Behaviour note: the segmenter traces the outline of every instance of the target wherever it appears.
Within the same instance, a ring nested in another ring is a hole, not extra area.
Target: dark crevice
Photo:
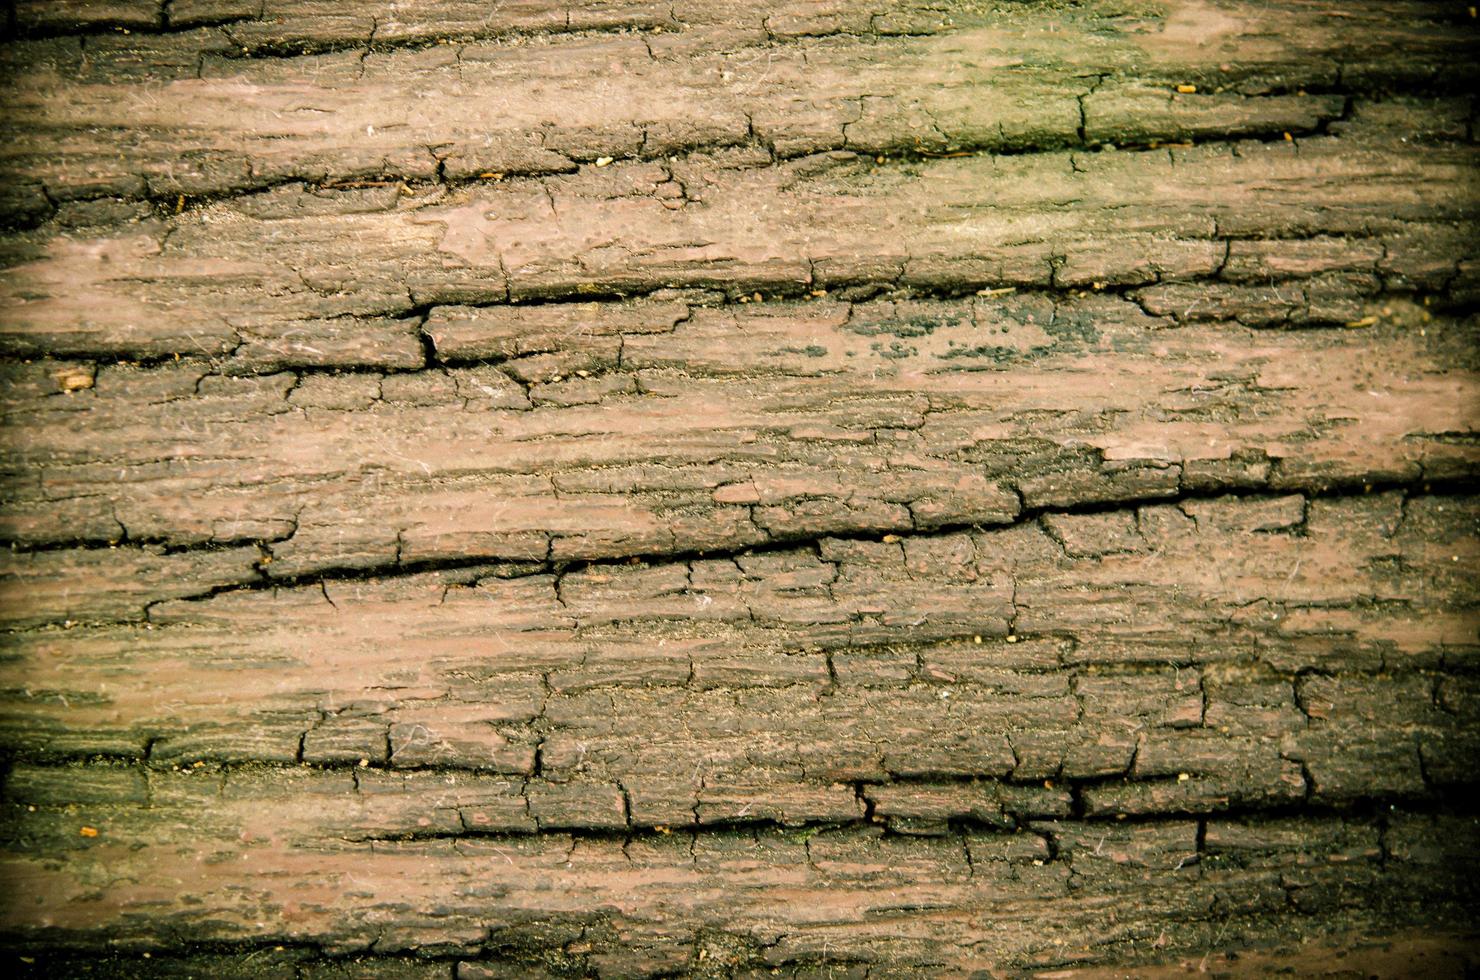
[[[903,139],[851,146],[845,136],[833,145],[812,145],[784,154],[751,128],[739,139],[708,139],[679,145],[665,144],[652,150],[620,155],[617,161],[639,163],[694,157],[722,150],[748,147],[767,150],[766,167],[847,153],[866,166],[909,167],[927,162],[966,157],[1006,157],[1070,152],[1163,153],[1166,149],[1251,142],[1277,144],[1296,138],[1314,136],[1335,139],[1331,126],[1351,120],[1356,100],[1380,93],[1350,89],[1301,89],[1302,94],[1346,96],[1343,110],[1306,126],[1253,124],[1212,134],[1190,133],[1170,127],[1162,134],[1115,139],[1112,133],[1086,137],[1084,100],[1109,76],[1102,76],[1087,93],[1077,96],[1080,118],[1077,130],[1056,135],[951,140],[934,150]],[[155,219],[167,220],[213,205],[235,201],[299,183],[312,192],[398,185],[413,195],[436,188],[456,191],[490,183],[482,174],[495,174],[500,182],[545,178],[576,171],[606,157],[604,149],[566,156],[566,165],[518,169],[499,162],[465,163],[470,177],[448,177],[444,158],[439,158],[431,176],[370,170],[343,171],[328,179],[315,174],[280,176],[209,193],[150,192],[140,195],[78,195],[68,203],[86,203],[104,200],[145,201],[153,206]],[[23,229],[41,227],[57,213],[56,201],[45,215],[0,214],[0,227]],[[362,40],[345,43],[345,50],[374,51]],[[1242,97],[1250,100],[1293,94],[1282,90]],[[847,162],[833,158],[831,167]]]
[[[496,367],[534,355],[467,356],[441,352],[426,327],[432,314],[443,309],[514,309],[667,299],[673,297],[694,309],[749,309],[772,303],[800,303],[802,313],[812,303],[842,303],[854,307],[876,302],[973,300],[978,297],[1060,300],[1093,296],[1117,299],[1133,304],[1148,318],[1169,324],[1221,326],[1244,330],[1284,332],[1351,329],[1343,318],[1305,315],[1274,322],[1242,321],[1234,317],[1185,320],[1148,309],[1142,291],[1158,285],[1251,285],[1221,278],[1221,269],[1205,275],[1124,283],[1059,284],[1055,266],[1049,282],[1027,280],[1007,283],[998,278],[927,282],[913,280],[903,271],[893,279],[861,283],[855,280],[775,282],[758,291],[751,285],[718,289],[699,279],[690,285],[661,283],[624,289],[590,289],[509,295],[502,285],[487,298],[413,299],[403,306],[369,308],[321,318],[325,320],[397,320],[412,326],[422,350],[423,364],[412,366],[374,363],[323,365],[286,361],[268,361],[238,365],[232,359],[246,341],[240,340],[226,353],[117,349],[59,350],[18,346],[16,337],[0,337],[0,364],[28,362],[37,359],[94,367],[117,363],[144,369],[198,363],[208,376],[257,377],[280,373],[312,375],[353,374],[404,375],[439,368]],[[1460,318],[1473,311],[1473,302],[1451,301],[1446,285],[1436,292],[1417,287],[1384,286],[1377,291],[1357,297],[1366,302],[1401,298],[1423,303],[1425,310]],[[1305,241],[1300,237],[1220,236],[1211,240],[1228,248],[1233,241]],[[1311,277],[1290,275],[1267,278],[1256,285],[1261,288],[1304,283]],[[1365,237],[1315,233],[1309,239]]]
[[[826,540],[876,542],[888,537],[935,538],[965,532],[992,532],[1035,523],[1043,516],[1113,513],[1146,506],[1173,506],[1189,501],[1228,498],[1256,500],[1299,493],[1309,499],[1326,499],[1394,492],[1416,495],[1465,495],[1474,489],[1468,478],[1410,481],[1370,478],[1344,478],[1332,480],[1251,487],[1247,485],[1210,485],[1171,493],[1129,497],[1060,506],[1032,506],[999,523],[946,523],[924,531],[904,527],[847,533],[776,535],[765,543],[740,547],[615,554],[603,558],[534,561],[483,556],[473,556],[401,562],[396,560],[359,567],[328,567],[299,575],[271,576],[269,563],[259,562],[252,580],[216,586],[193,595],[153,600],[146,609],[163,603],[204,601],[221,594],[303,587],[321,587],[324,582],[377,580],[440,572],[468,572],[464,584],[473,584],[481,578],[518,578],[542,575],[564,575],[618,565],[664,566],[814,548]],[[52,543],[38,549],[11,548],[15,555],[64,551],[69,545]],[[77,546],[83,550],[131,546],[82,539]],[[176,546],[174,553],[223,550],[224,545]],[[252,542],[264,547],[277,541]],[[73,625],[89,625],[79,619]],[[44,627],[26,627],[18,632]]]
[[[746,817],[695,820],[691,823],[639,822],[632,817],[633,799],[621,782],[597,785],[618,787],[624,802],[624,826],[589,826],[546,820],[535,829],[466,826],[455,830],[424,830],[419,828],[363,834],[346,830],[335,835],[354,842],[477,839],[527,840],[538,835],[624,842],[668,836],[672,832],[691,834],[746,835],[758,832],[811,836],[823,831],[873,828],[887,837],[936,837],[962,833],[988,835],[1031,833],[1055,836],[1056,827],[1090,825],[1099,827],[1184,822],[1197,825],[1198,854],[1207,853],[1206,832],[1210,824],[1306,817],[1367,822],[1399,809],[1411,814],[1476,814],[1472,785],[1432,788],[1425,792],[1369,793],[1336,798],[1245,800],[1193,808],[1174,806],[1158,811],[1086,814],[1077,803],[1083,790],[1106,785],[1175,783],[1176,777],[1129,779],[1118,777],[1073,777],[1061,780],[1077,801],[1067,816],[1056,811],[1006,806],[1002,819],[986,819],[962,813],[948,817],[934,830],[893,829],[894,820],[909,826],[911,817],[879,813],[868,791],[889,786],[935,786],[935,782],[910,779],[862,781],[852,784],[861,809],[855,819]],[[225,780],[236,772],[259,777],[307,771],[356,775],[371,770],[403,775],[421,773],[445,775],[451,779],[488,778],[523,784],[526,800],[531,780],[541,778],[447,765],[387,766],[382,763],[280,763],[254,761],[234,763],[214,762],[191,770]],[[75,759],[32,759],[11,752],[7,757],[7,769],[22,761],[31,767],[76,772],[91,768],[146,774],[170,770],[170,765],[94,755]],[[19,797],[7,787],[5,801],[43,811],[71,812],[76,803]],[[1042,786],[1042,780],[971,777],[972,784],[1018,788]],[[121,800],[116,803],[92,802],[87,805],[150,808]]]

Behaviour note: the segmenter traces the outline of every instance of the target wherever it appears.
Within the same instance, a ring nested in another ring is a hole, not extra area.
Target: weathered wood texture
[[[1312,936],[1473,927],[1480,817],[1472,804],[1480,730],[1477,172],[1474,11],[1445,3],[650,1],[13,0],[0,50],[0,384],[3,388],[0,657],[0,934],[38,975],[385,976],[1006,976],[1087,964],[1129,964]]]

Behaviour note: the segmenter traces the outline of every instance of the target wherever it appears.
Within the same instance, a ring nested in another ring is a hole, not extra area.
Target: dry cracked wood
[[[1474,24],[1464,8],[1428,3],[729,3],[266,0],[7,3],[0,136],[0,489],[1,934],[39,975],[404,976],[996,976],[1358,931],[1472,926],[1480,708],[1477,296]]]
[[[169,3],[170,32],[150,38],[72,36],[14,42],[6,60],[13,93],[4,121],[13,134],[4,155],[16,215],[35,218],[71,201],[213,195],[288,183],[393,176],[422,182],[567,170],[602,157],[659,159],[698,147],[758,145],[786,157],[831,150],[940,152],[1310,132],[1341,116],[1349,94],[1402,81],[1440,92],[1468,93],[1474,66],[1439,5],[1305,5],[1293,12],[1251,2],[1224,8],[1193,2],[1164,13],[1153,5],[1092,4],[1077,10],[968,2],[727,4],[625,0],[592,4],[439,2],[358,4],[271,0],[219,5],[224,25],[187,29],[206,17]],[[15,26],[24,33],[48,33],[47,13],[65,20],[72,5],[21,3]],[[98,27],[130,22],[107,4],[98,6]],[[158,4],[142,4],[141,16],[157,27]]]

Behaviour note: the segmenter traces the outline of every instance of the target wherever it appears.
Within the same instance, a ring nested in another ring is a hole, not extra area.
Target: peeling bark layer
[[[1462,967],[1473,958],[1480,695],[1476,184],[1474,15],[1436,3],[726,3],[259,0],[11,1],[0,46],[0,387],[3,391],[0,656],[0,933],[39,976],[994,976],[1205,957],[1231,948],[1423,930],[1456,938],[1401,946]]]

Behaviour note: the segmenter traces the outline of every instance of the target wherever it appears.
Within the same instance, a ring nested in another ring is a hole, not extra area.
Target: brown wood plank
[[[1379,974],[1400,960],[1436,976],[1472,963],[1480,654],[1475,89],[1473,10],[1436,2],[804,2],[196,0],[12,1],[0,21],[0,829],[0,941],[21,976],[557,977],[1093,976],[1133,969],[1300,972],[1325,953]]]

